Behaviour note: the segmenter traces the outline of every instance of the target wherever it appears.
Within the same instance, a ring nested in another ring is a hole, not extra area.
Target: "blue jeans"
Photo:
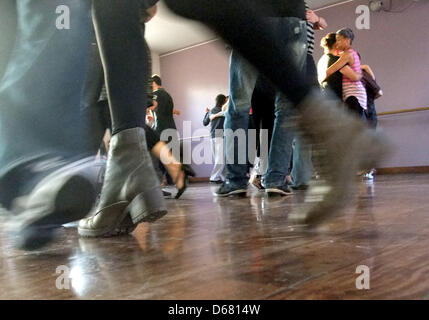
[[[311,145],[306,144],[298,134],[295,140],[295,145],[293,155],[293,167],[291,173],[291,177],[293,185],[297,187],[307,185],[309,185],[311,179],[313,174],[312,155],[312,149]]]
[[[74,158],[87,152],[88,148],[87,132],[84,131],[80,105],[84,80],[90,49],[92,24],[89,12],[90,1],[58,0],[16,0],[16,19],[18,26],[15,44],[9,57],[4,76],[0,81],[0,177],[13,168],[30,160],[45,156],[61,155],[66,158]],[[59,5],[66,5],[70,10],[70,29],[58,29],[56,23],[61,14],[55,12]]]
[[[247,167],[248,125],[252,94],[256,84],[258,73],[250,63],[240,56],[237,52],[233,51],[231,55],[230,66],[230,102],[225,117],[225,150],[227,169],[226,182],[235,188],[245,188],[247,184]],[[288,122],[296,112],[293,104],[283,95],[277,92],[275,103],[275,118],[267,171],[263,179],[265,185],[269,187],[283,185],[291,156],[291,148],[293,137],[291,126]],[[306,27],[305,22],[297,18],[267,18],[287,56],[297,65],[299,70],[304,70],[307,48]],[[239,146],[234,137],[234,132],[239,129],[244,130],[246,137],[245,146]]]
[[[293,165],[292,169],[291,174],[292,181],[294,186],[298,187],[300,186],[309,185],[311,179],[313,174],[312,155],[312,146],[307,144],[303,141],[297,132],[295,139],[295,146],[293,154]],[[308,82],[314,84],[314,86],[318,88],[319,86],[317,79],[317,68],[316,68],[313,56],[307,53],[306,74],[308,78]]]

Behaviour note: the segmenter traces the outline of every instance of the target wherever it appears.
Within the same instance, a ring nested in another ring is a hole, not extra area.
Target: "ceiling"
[[[217,38],[214,34],[203,25],[193,21],[182,18],[172,13],[166,6],[163,0],[161,0],[158,5],[158,11],[156,15],[146,26],[146,31],[145,36],[152,51],[159,54],[163,54],[205,42]],[[307,0],[307,2],[311,8],[315,9],[341,2],[341,0]]]

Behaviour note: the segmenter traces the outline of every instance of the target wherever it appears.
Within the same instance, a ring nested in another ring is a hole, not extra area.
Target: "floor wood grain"
[[[61,230],[57,241],[41,251],[25,252],[13,249],[14,236],[7,233],[7,218],[0,215],[0,299],[313,299],[429,299],[429,291],[429,174],[408,175],[378,176],[373,184],[361,183],[358,197],[353,198],[339,216],[314,230],[296,228],[287,221],[287,215],[303,201],[304,192],[299,192],[289,197],[267,197],[253,190],[248,198],[215,199],[212,194],[218,186],[203,183],[193,184],[180,200],[168,200],[169,214],[155,224],[141,224],[132,235],[114,238],[91,239],[79,238],[74,227],[68,227]],[[370,271],[370,290],[356,290],[356,267],[360,265],[367,265]],[[71,289],[58,289],[58,266],[65,266],[71,273]]]

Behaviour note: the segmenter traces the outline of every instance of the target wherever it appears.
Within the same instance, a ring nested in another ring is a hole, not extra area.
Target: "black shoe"
[[[286,196],[293,194],[293,192],[289,186],[288,185],[284,185],[282,186],[265,188],[265,192],[268,194],[278,194]]]
[[[170,194],[172,193],[164,190],[162,190],[164,198],[165,197],[171,197],[172,194]]]
[[[225,197],[233,195],[243,195],[245,196],[247,192],[247,189],[245,188],[234,188],[232,187],[228,184],[224,182],[220,188],[216,191],[214,195],[218,197]]]
[[[189,181],[189,176],[190,176],[194,177],[196,174],[192,168],[188,165],[186,164],[182,164],[181,167],[181,171],[184,173],[183,178],[183,185],[178,191],[175,197],[175,199],[179,199],[183,193],[184,193],[187,188]],[[176,186],[178,182],[179,181],[176,181]]]
[[[307,190],[309,187],[309,185],[303,184],[301,185],[296,186],[294,185],[290,187],[294,190]]]
[[[224,182],[221,180],[210,180],[209,182],[212,184],[221,184]]]

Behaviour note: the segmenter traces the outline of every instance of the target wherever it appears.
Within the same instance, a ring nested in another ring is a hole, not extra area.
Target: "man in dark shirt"
[[[152,79],[153,89],[153,100],[157,102],[154,107],[148,108],[153,111],[155,119],[155,125],[154,130],[158,133],[162,140],[166,139],[162,135],[163,131],[170,129],[176,130],[176,126],[173,117],[174,114],[179,114],[179,112],[174,109],[174,105],[173,100],[169,93],[162,87],[162,82],[161,78],[157,75],[153,75],[151,79]],[[169,185],[174,184],[165,167],[160,160],[160,169],[164,177],[165,174],[167,181],[166,181]],[[167,143],[171,142],[173,139],[174,138],[170,135],[174,132],[168,132],[167,141]],[[178,141],[178,136],[175,140]],[[167,184],[164,181],[163,185]],[[167,132],[164,132],[165,135]]]
[[[228,101],[228,97],[224,96],[223,94],[219,94],[216,98],[216,103],[215,107],[210,110],[208,109],[206,110],[206,114],[203,121],[204,127],[211,123],[211,140],[212,150],[214,157],[215,161],[210,178],[210,182],[215,183],[222,183],[225,179],[224,174],[225,164],[224,157],[223,140],[224,142],[223,135],[224,122],[225,118],[222,108]]]
[[[157,75],[152,76],[153,86],[153,100],[157,101],[157,106],[152,108],[156,118],[155,130],[160,136],[164,130],[169,129],[177,129],[173,118],[174,106],[173,100],[169,93],[162,87],[162,79]]]

